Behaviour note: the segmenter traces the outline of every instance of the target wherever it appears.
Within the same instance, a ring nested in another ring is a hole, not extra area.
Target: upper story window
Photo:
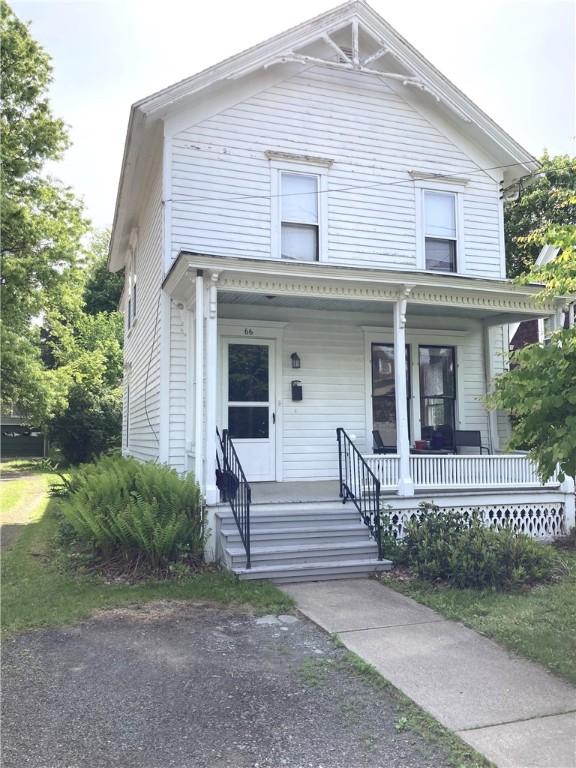
[[[328,172],[333,163],[330,159],[308,155],[298,155],[281,151],[269,150],[264,153],[270,162],[271,178],[271,258],[305,262],[323,262],[328,260]]]
[[[280,172],[281,185],[281,258],[300,261],[318,261],[320,236],[319,227],[319,207],[318,203],[319,179],[318,175],[287,172]]]
[[[456,198],[455,193],[424,190],[424,231],[425,265],[427,270],[449,272],[457,272],[457,221]]]
[[[462,177],[443,176],[440,180],[431,172],[416,170],[408,172],[414,178],[416,221],[416,269],[440,272],[465,274],[467,270],[464,236],[464,204],[466,189],[469,179]]]
[[[127,328],[130,329],[137,317],[137,235],[133,232],[131,236],[130,253],[126,278],[127,299],[126,308],[126,316]]]

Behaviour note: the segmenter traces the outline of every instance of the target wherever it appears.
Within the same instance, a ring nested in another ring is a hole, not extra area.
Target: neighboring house
[[[13,409],[10,414],[0,414],[0,456],[5,459],[12,458],[43,457],[46,453],[46,445],[44,434],[37,428],[30,426],[30,419],[24,414],[20,413],[17,409]]]
[[[208,551],[244,576],[284,579],[353,575],[380,567],[376,547],[353,504],[338,504],[339,474],[373,533],[382,505],[392,504],[392,518],[399,531],[422,499],[433,498],[440,506],[469,510],[479,506],[490,520],[511,520],[518,528],[543,537],[562,532],[573,518],[573,500],[553,478],[545,487],[524,455],[502,455],[506,418],[487,411],[482,402],[507,348],[504,325],[555,315],[562,301],[536,302],[537,287],[512,285],[505,277],[502,191],[538,168],[537,161],[456,88],[363,1],[339,7],[136,103],[131,110],[110,252],[110,268],[127,272],[122,307],[126,320],[123,452],[195,473],[207,502],[212,533]],[[460,455],[451,454],[458,433],[473,444]],[[219,484],[232,499],[237,523],[220,500]],[[392,453],[374,453],[372,430],[388,449]],[[252,570],[245,569],[251,534]],[[250,531],[247,524],[249,489],[251,485]]]
[[[556,329],[563,328],[567,329],[574,326],[575,310],[575,302],[571,301],[560,309],[555,316],[529,320],[515,323],[509,326],[508,333],[510,350],[514,351],[530,344],[539,343],[543,344]],[[539,267],[553,262],[561,249],[547,244],[542,249],[535,263]]]

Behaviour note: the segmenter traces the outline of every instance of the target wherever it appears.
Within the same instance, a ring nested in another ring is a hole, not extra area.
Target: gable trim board
[[[480,145],[501,167],[513,162],[517,166],[504,172],[509,181],[530,173],[538,167],[538,162],[461,92],[362,0],[354,0],[302,24],[206,70],[135,103],[131,111],[117,199],[109,263],[112,270],[122,267],[126,224],[130,219],[131,190],[135,189],[134,181],[139,159],[146,156],[146,144],[150,141],[154,123],[167,117],[193,99],[204,100],[213,88],[231,79],[236,83],[254,71],[265,68],[280,69],[287,77],[294,73],[293,68],[284,73],[284,67],[292,67],[291,63],[277,63],[282,56],[296,52],[348,25],[361,30],[373,40],[376,47],[385,46],[399,64],[418,77],[425,88],[432,91],[440,101],[426,92],[410,88],[412,75],[403,74],[405,84],[399,79],[392,81],[395,89],[410,91],[408,100],[417,100],[426,107],[434,104],[436,109],[446,116],[451,113],[442,107],[443,99],[470,121],[462,124],[461,133]],[[360,72],[358,59],[347,71]],[[371,68],[377,68],[378,61],[373,60]],[[363,74],[369,77],[378,75]]]

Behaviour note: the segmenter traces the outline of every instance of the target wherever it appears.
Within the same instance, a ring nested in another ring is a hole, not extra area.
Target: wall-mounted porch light
[[[299,357],[297,353],[292,353],[291,356],[291,360],[292,368],[295,369],[300,369],[301,365],[301,362]]]

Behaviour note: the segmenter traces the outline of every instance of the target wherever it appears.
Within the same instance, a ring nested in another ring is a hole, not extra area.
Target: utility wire
[[[510,164],[481,168],[476,171],[470,171],[466,169],[449,173],[427,173],[420,177],[416,176],[409,179],[403,179],[395,181],[384,181],[366,185],[353,185],[309,192],[302,192],[270,194],[261,195],[255,194],[245,194],[227,198],[198,196],[185,196],[168,198],[163,202],[184,203],[189,203],[205,201],[232,202],[237,200],[258,199],[269,199],[293,196],[314,195],[377,188],[375,187],[410,185],[417,181],[430,181],[446,179],[451,179],[459,173],[474,175],[494,170],[500,170],[521,165],[521,163],[514,163]],[[534,171],[522,178],[532,177],[540,171]]]

